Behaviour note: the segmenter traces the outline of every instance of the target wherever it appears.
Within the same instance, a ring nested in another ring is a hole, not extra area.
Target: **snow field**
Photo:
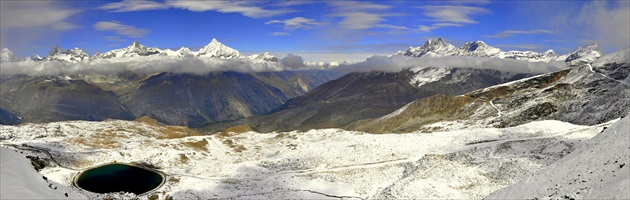
[[[511,184],[564,156],[577,145],[595,135],[612,122],[596,126],[580,126],[558,121],[538,121],[515,127],[501,129],[495,128],[474,129],[432,133],[384,134],[379,135],[333,129],[263,134],[252,132],[156,139],[162,135],[157,128],[139,122],[119,121],[94,122],[74,121],[43,124],[28,124],[20,126],[0,126],[0,138],[3,146],[23,144],[48,151],[60,165],[51,165],[40,172],[52,180],[69,186],[74,175],[80,170],[95,165],[111,162],[126,162],[145,163],[155,166],[167,174],[167,183],[154,194],[162,198],[169,196],[177,199],[192,198],[355,198],[481,198],[488,194]],[[94,194],[82,192],[90,197]]]

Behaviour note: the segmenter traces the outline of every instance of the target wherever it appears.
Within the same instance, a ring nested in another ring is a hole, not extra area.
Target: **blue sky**
[[[91,54],[125,47],[135,40],[146,46],[175,49],[185,46],[195,49],[202,47],[215,38],[227,45],[247,54],[256,52],[269,51],[281,57],[289,53],[300,55],[310,61],[358,61],[375,54],[392,54],[397,50],[403,50],[410,46],[421,46],[427,39],[441,37],[459,47],[465,42],[483,40],[488,44],[506,50],[529,50],[541,52],[552,48],[558,53],[567,53],[585,43],[597,41],[606,53],[630,46],[630,3],[623,1],[477,1],[464,0],[456,1],[234,1],[135,0],[131,1],[23,1],[1,0],[1,46],[13,50],[18,56],[45,55],[55,44],[67,48],[79,47]]]

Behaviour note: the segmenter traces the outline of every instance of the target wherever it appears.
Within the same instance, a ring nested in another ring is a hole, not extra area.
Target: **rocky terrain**
[[[529,76],[529,74],[510,73],[493,70],[489,70],[458,68],[451,68],[439,72],[434,80],[419,82],[419,77],[426,76],[429,70],[436,70],[440,68],[431,68],[416,70],[404,70],[396,73],[380,72],[351,73],[326,83],[303,95],[290,100],[271,114],[232,122],[210,124],[201,129],[205,131],[215,131],[238,125],[246,125],[257,131],[263,132],[297,130],[305,130],[321,128],[334,128],[343,127],[358,120],[382,116],[416,99],[432,96],[438,94],[444,94],[459,95],[477,89]]]
[[[357,122],[347,127],[348,129],[382,133],[393,132],[448,130],[473,127],[508,127],[543,119],[554,119],[584,125],[593,125],[624,116],[630,110],[630,62],[628,58],[630,49],[625,49],[597,60],[594,64],[586,64],[561,71],[541,75],[494,86],[478,90],[458,96],[450,95],[439,95],[417,100],[388,115],[378,118]]]
[[[82,120],[99,121],[107,119],[123,119],[130,120],[144,116],[150,116],[165,124],[184,125],[194,126],[211,122],[238,119],[266,113],[279,106],[289,99],[305,93],[325,82],[338,76],[336,72],[322,71],[291,71],[250,73],[228,72],[217,72],[204,75],[166,73],[152,74],[141,74],[127,71],[118,74],[104,75],[37,76],[15,75],[0,77],[0,107],[21,118],[23,122],[44,122],[74,120]]]

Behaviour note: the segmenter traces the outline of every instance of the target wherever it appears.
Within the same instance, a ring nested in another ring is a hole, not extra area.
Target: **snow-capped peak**
[[[35,61],[39,61],[44,59],[39,55],[35,55],[28,58],[29,59]]]
[[[122,49],[115,49],[108,52],[102,54],[98,54],[93,57],[96,59],[121,58],[122,57],[134,57],[145,56],[156,55],[162,53],[163,51],[159,49],[154,47],[150,48],[140,44],[138,41],[135,41],[128,46]]]
[[[89,61],[90,57],[89,54],[85,53],[84,51],[80,49],[75,47],[74,49],[64,49],[57,45],[52,49],[44,59],[44,60],[49,61],[58,61],[79,62],[85,62]]]
[[[58,45],[57,45],[50,51],[49,51],[48,55],[46,57],[54,56],[55,55],[59,54],[64,50]]]
[[[494,56],[500,53],[502,51],[498,48],[496,48],[488,45],[482,41],[477,41],[473,42],[468,42],[464,44],[461,48],[465,55],[474,56],[489,57]]]
[[[13,52],[7,48],[2,48],[0,51],[0,61],[4,62],[8,62],[16,60],[15,59]]]
[[[567,56],[565,62],[569,63],[572,65],[583,63],[589,63],[602,56],[603,54],[599,49],[598,44],[596,43],[592,43],[585,45],[581,46]]]
[[[197,56],[202,57],[212,57],[225,59],[242,58],[244,57],[240,52],[225,45],[221,43],[217,40],[214,37],[211,42],[207,45],[202,48],[198,51]]]
[[[262,60],[276,62],[280,60],[276,57],[277,56],[272,55],[268,52],[263,52],[265,53],[258,54],[254,54],[252,55],[247,57],[248,59],[257,60]]]
[[[550,50],[545,51],[544,54],[547,55],[554,55],[555,53],[553,49],[548,49]]]
[[[420,57],[426,55],[450,56],[453,55],[461,55],[461,50],[452,45],[446,42],[441,38],[436,39],[431,39],[426,42],[422,46],[418,47],[410,47],[407,51],[403,52],[401,51],[397,52],[397,55],[403,55],[407,56]]]
[[[142,45],[136,40],[137,41],[135,41],[127,47],[125,48],[128,49],[132,49],[130,50],[137,49],[141,49],[146,48],[146,47]]]
[[[503,51],[500,49],[488,45],[482,41],[466,42],[461,48],[457,48],[440,38],[429,40],[419,47],[411,47],[405,51],[397,51],[395,55],[401,55],[417,57],[464,56],[487,57],[505,59],[513,59],[534,62],[542,62],[561,61],[566,62],[572,65],[582,63],[588,63],[603,55],[596,44],[592,44],[580,47],[572,53],[564,55],[559,55],[550,49],[543,53],[541,53],[530,51]]]

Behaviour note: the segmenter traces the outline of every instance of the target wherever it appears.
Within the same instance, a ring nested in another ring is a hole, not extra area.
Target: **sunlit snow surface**
[[[495,192],[487,198],[491,199],[544,199],[548,198],[553,199],[630,199],[630,159],[630,117],[625,117],[582,145],[569,155],[534,174],[525,178],[516,184]]]
[[[580,126],[558,121],[541,121],[504,129],[488,128],[429,133],[389,134],[378,135],[332,129],[263,134],[251,132],[236,134],[217,134],[209,136],[168,137],[151,125],[135,122],[113,120],[104,122],[85,122],[81,121],[15,126],[0,126],[0,135],[2,146],[25,145],[49,151],[59,165],[45,168],[41,172],[51,180],[69,186],[75,173],[90,166],[111,162],[135,162],[148,163],[158,167],[167,174],[167,183],[154,194],[162,198],[169,196],[176,199],[205,198],[329,198],[342,196],[353,198],[482,198],[494,191],[505,187],[557,160],[567,154],[583,141],[593,137],[612,122],[595,126]],[[45,157],[45,154],[23,150],[28,153]],[[96,194],[83,193],[91,198]]]
[[[33,168],[30,162],[21,151],[16,151],[8,148],[0,147],[0,167],[1,171],[0,182],[0,199],[85,199],[85,197],[79,194],[76,189],[72,189],[51,180],[47,180]]]

